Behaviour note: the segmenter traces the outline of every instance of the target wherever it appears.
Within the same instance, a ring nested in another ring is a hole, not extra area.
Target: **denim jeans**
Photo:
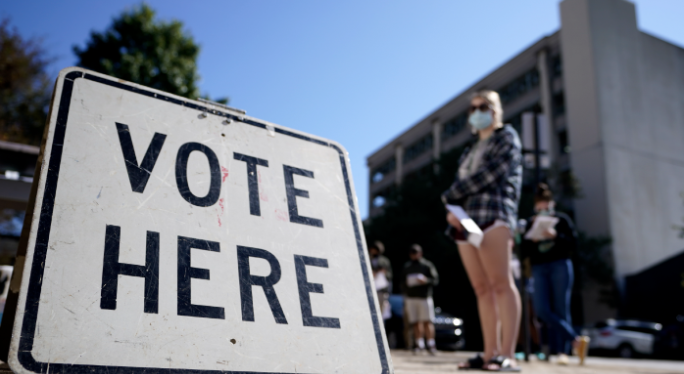
[[[536,315],[547,324],[549,332],[549,343],[550,353],[569,353],[569,344],[577,335],[572,326],[570,311],[570,303],[571,293],[574,277],[572,264],[571,260],[567,259],[532,266],[532,271],[534,282],[533,302]]]

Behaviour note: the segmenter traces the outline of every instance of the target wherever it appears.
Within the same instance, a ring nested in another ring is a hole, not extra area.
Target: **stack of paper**
[[[384,272],[382,271],[378,271],[380,272],[377,272],[374,278],[374,281],[376,290],[381,290],[385,289],[389,287],[389,282]]]
[[[549,229],[555,227],[559,220],[557,217],[545,216],[537,216],[534,220],[533,224],[529,231],[525,235],[525,239],[538,241],[547,239],[543,234]]]
[[[407,286],[409,287],[413,287],[418,286],[424,284],[427,280],[427,278],[424,274],[420,273],[413,273],[408,275],[407,276]]]
[[[477,248],[480,248],[481,243],[483,239],[483,233],[479,226],[468,216],[461,206],[451,205],[447,204],[446,207],[452,214],[458,218],[460,222],[463,229],[465,230],[466,234],[467,241]]]

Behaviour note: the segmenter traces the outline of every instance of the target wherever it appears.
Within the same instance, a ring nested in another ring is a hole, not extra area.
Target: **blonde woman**
[[[483,369],[493,371],[520,371],[514,356],[520,322],[521,301],[510,270],[512,244],[512,231],[516,226],[518,205],[522,181],[522,159],[520,139],[516,131],[509,125],[502,124],[503,112],[498,92],[483,89],[472,96],[468,122],[478,137],[478,142],[464,152],[459,163],[459,169],[454,183],[442,196],[444,203],[462,206],[468,214],[484,231],[484,238],[479,249],[465,241],[460,221],[451,213],[447,213],[447,221],[452,227],[461,258],[476,295],[484,343],[484,353],[458,365],[460,369]]]

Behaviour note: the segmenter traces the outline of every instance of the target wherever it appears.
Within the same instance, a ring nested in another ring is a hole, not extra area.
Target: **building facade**
[[[591,236],[610,237],[617,284],[622,288],[625,278],[684,252],[684,240],[675,228],[684,218],[684,74],[684,49],[638,30],[635,5],[625,0],[565,0],[560,3],[561,30],[541,39],[404,132],[367,158],[369,173],[369,217],[382,214],[383,196],[413,174],[423,172],[444,153],[462,145],[472,136],[467,121],[467,110],[471,93],[481,89],[494,89],[500,93],[504,109],[504,120],[514,126],[526,138],[522,125],[524,113],[535,113],[546,121],[548,131],[542,132],[555,175],[575,175],[582,191],[582,197],[573,200],[572,205],[578,229]],[[585,294],[585,315],[588,322],[615,315],[615,311],[592,302],[598,294]]]

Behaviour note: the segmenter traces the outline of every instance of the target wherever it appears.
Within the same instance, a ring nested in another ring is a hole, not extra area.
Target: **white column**
[[[433,161],[435,161],[433,169],[434,173],[437,174],[439,173],[439,166],[437,162],[441,157],[441,138],[442,130],[443,126],[440,120],[435,120],[432,124],[433,146]]]
[[[433,160],[438,160],[441,156],[441,141],[442,125],[441,121],[437,120],[438,121],[433,122],[432,126],[433,144]]]
[[[397,185],[401,185],[403,177],[403,162],[404,148],[402,144],[397,144],[395,148],[395,158],[396,162],[395,173],[395,182]]]
[[[540,144],[545,143],[548,147],[547,154],[549,166],[555,160],[557,146],[555,140],[556,140],[552,109],[552,96],[547,51],[544,49],[538,53],[537,67],[540,77],[540,100],[543,114],[546,121],[546,131],[540,131],[540,135],[545,136],[546,139],[540,139]]]

